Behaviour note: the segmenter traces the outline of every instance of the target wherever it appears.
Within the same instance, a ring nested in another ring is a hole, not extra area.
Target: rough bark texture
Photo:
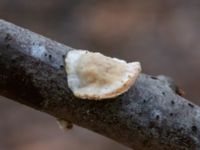
[[[200,107],[178,95],[179,91],[171,79],[163,76],[154,77],[142,74],[137,81],[135,86],[131,87],[129,91],[114,99],[102,101],[90,101],[77,99],[68,88],[67,83],[67,76],[64,69],[64,60],[65,56],[72,48],[66,46],[24,29],[7,22],[0,20],[0,95],[7,97],[36,109],[50,114],[58,118],[69,120],[78,125],[89,129],[111,138],[136,150],[165,150],[169,149],[174,150],[200,150]]]

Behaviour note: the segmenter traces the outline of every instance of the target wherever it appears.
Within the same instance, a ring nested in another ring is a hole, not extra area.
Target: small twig
[[[168,78],[162,76],[154,77],[142,74],[137,81],[135,86],[130,89],[124,94],[110,101],[90,101],[77,99],[67,87],[67,76],[64,70],[64,57],[71,48],[19,27],[0,19],[0,95],[2,95],[29,106],[48,113],[58,118],[69,120],[78,125],[89,129],[111,138],[136,150],[156,150],[154,149],[164,150],[168,149],[173,150],[200,150],[200,107],[192,103],[176,94],[177,88],[173,82]]]

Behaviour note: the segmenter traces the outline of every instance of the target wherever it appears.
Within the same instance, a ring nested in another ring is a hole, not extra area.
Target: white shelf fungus
[[[141,67],[139,62],[126,63],[126,61],[115,58],[111,58],[103,55],[99,53],[95,53],[83,50],[73,50],[68,53],[65,59],[66,66],[66,70],[68,75],[68,85],[76,97],[83,99],[87,99],[98,100],[112,98],[117,96],[123,93],[129,89],[135,82],[141,71]]]

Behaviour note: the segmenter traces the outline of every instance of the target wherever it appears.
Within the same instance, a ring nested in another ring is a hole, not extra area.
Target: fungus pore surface
[[[65,66],[68,77],[68,85],[76,97],[83,99],[99,100],[103,99],[107,99],[115,97],[123,93],[129,89],[135,82],[141,71],[141,67],[139,62],[135,62],[127,63],[126,61],[115,58],[107,57],[100,53],[95,52],[91,52],[84,50],[71,50],[67,55],[65,59],[66,66]]]

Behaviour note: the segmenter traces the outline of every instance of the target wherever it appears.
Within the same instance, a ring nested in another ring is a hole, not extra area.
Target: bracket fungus
[[[107,57],[100,53],[95,52],[91,52],[84,50],[73,50],[67,53],[65,60],[66,65],[65,67],[68,77],[68,85],[71,90],[76,97],[83,99],[95,100],[99,100],[113,98],[127,91],[135,82],[141,71],[141,67],[139,62],[135,62],[127,63],[126,61],[115,58]]]

